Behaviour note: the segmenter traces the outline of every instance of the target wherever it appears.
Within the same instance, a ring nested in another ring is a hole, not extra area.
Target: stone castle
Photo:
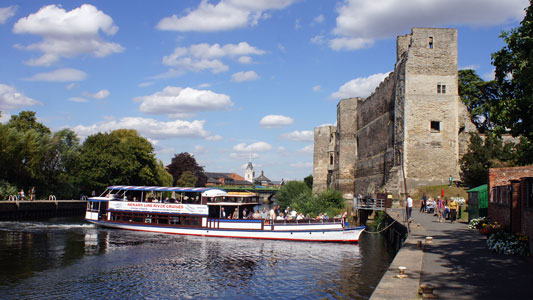
[[[336,126],[327,125],[314,128],[314,174],[313,192],[319,192],[329,188],[339,189],[347,200],[359,194],[372,195],[382,190],[398,195],[405,192],[405,184],[408,190],[424,185],[435,185],[448,183],[449,177],[459,178],[459,160],[468,149],[469,133],[476,131],[465,105],[461,102],[458,92],[457,49],[457,30],[441,28],[413,28],[411,34],[397,37],[397,51],[395,68],[367,99],[351,98],[341,100],[337,106],[337,119]]]

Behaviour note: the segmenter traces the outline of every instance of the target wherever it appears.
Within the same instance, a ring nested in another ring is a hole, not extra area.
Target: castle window
[[[431,132],[440,132],[440,122],[438,121],[431,121],[430,124],[430,128]]]
[[[446,92],[446,85],[440,84],[438,84],[437,87],[437,93],[440,94],[445,94]]]
[[[333,165],[333,155],[330,155],[330,165]]]
[[[428,40],[428,48],[433,49],[433,37],[429,37]]]

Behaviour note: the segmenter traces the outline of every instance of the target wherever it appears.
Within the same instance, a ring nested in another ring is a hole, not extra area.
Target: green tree
[[[153,147],[149,141],[141,136],[134,130],[125,129],[121,129],[108,133],[99,133],[89,136],[82,145],[78,162],[78,177],[85,187],[85,191],[94,190],[101,190],[110,185],[122,184],[125,185],[157,185],[163,183],[169,177],[163,175],[157,160],[156,161]]]
[[[487,183],[487,173],[489,168],[512,166],[515,162],[514,148],[512,143],[504,143],[501,137],[493,133],[488,133],[484,141],[478,134],[471,134],[469,149],[468,151],[461,160],[461,168],[463,175],[463,180],[470,186],[475,187]]]
[[[481,134],[494,128],[491,116],[491,111],[496,103],[501,100],[502,94],[496,81],[485,81],[477,75],[475,71],[470,69],[458,70],[459,94],[463,103],[465,104],[470,114],[471,119]]]
[[[308,176],[304,178],[304,181],[309,188],[312,189],[313,187],[313,175],[308,175]]]
[[[189,171],[185,171],[185,173],[184,171],[178,180],[177,179],[176,186],[183,187],[195,187],[198,179],[193,173]]]
[[[194,156],[186,152],[182,152],[184,153],[177,154],[173,157],[170,164],[166,166],[167,171],[171,174],[174,180],[175,185],[178,185],[177,182],[185,171],[188,171],[195,175],[197,178],[196,186],[205,186],[207,179],[206,175],[204,173],[203,167],[199,166],[194,157]]]
[[[277,202],[281,207],[283,209],[287,207],[292,205],[295,198],[300,196],[304,196],[301,202],[308,201],[307,195],[311,195],[311,190],[306,183],[299,181],[289,181],[279,189],[278,193],[276,194]],[[303,203],[299,205],[303,205]]]
[[[529,143],[533,141],[533,4],[533,0],[530,0],[530,5],[525,9],[526,15],[518,27],[506,32],[502,32],[500,37],[504,39],[506,45],[500,50],[492,54],[492,63],[495,67],[495,76],[497,81],[501,88],[503,96],[501,100],[496,104],[494,108],[498,113],[493,115],[494,120],[498,125],[497,129],[501,132],[509,129],[512,136],[522,136],[529,141]],[[531,152],[525,157],[530,157],[526,163],[533,163],[533,152]],[[531,146],[524,150],[531,149]]]
[[[22,111],[17,115],[12,115],[9,122],[6,124],[10,127],[16,128],[19,132],[20,131],[26,132],[32,129],[39,133],[44,134],[51,134],[51,130],[47,127],[41,123],[37,122],[36,113],[32,111]]]

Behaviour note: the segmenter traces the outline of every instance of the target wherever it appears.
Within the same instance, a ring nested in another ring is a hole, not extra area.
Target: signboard
[[[114,201],[109,201],[109,209],[118,210],[136,211],[140,212],[163,213],[190,214],[203,215],[208,215],[208,205],[188,204],[182,204],[160,203],[138,202]]]

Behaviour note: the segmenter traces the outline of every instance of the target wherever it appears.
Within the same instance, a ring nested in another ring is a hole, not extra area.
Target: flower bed
[[[487,244],[490,251],[500,254],[511,255],[529,256],[529,245],[527,236],[519,233],[513,234],[502,231],[498,231],[490,235],[487,240]]]
[[[478,229],[480,233],[488,236],[487,243],[489,250],[499,254],[529,256],[529,244],[527,235],[521,234],[520,233],[512,234],[504,231],[502,225],[497,222],[493,222],[489,217],[481,217],[483,218],[472,219],[468,225],[470,229]]]

